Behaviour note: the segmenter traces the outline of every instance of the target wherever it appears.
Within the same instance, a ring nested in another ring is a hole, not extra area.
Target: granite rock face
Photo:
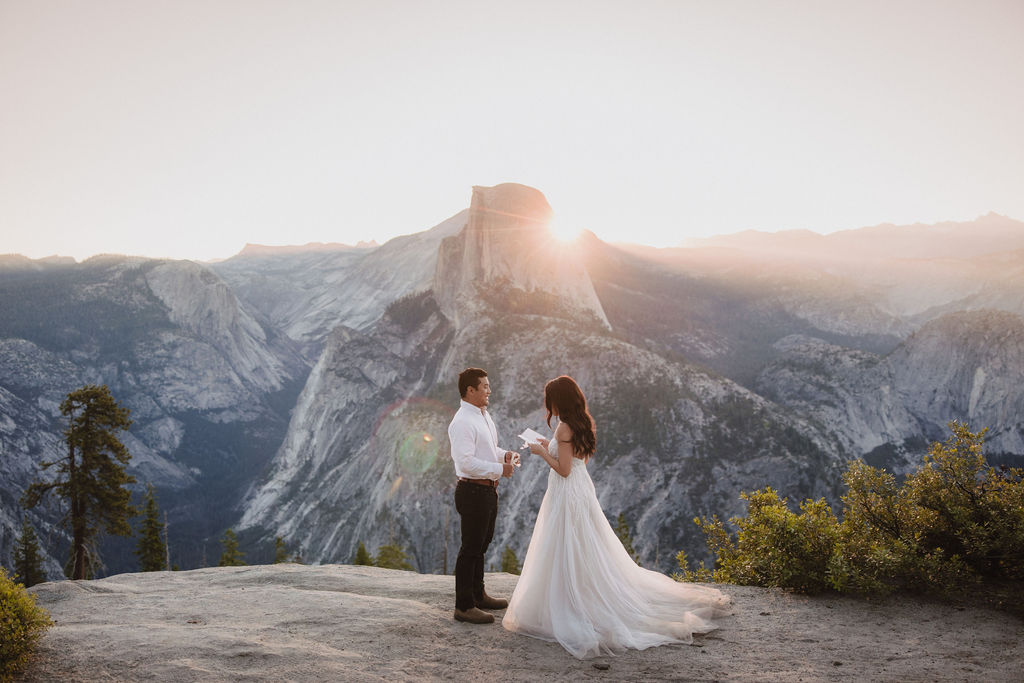
[[[329,334],[338,324],[361,330],[373,324],[393,300],[428,289],[432,283],[440,241],[464,229],[469,211],[462,211],[428,230],[399,237],[379,246],[359,248],[337,245],[306,249],[272,249],[246,250],[231,259],[209,266],[228,282],[246,304],[263,315],[269,324],[297,343],[311,364],[316,361]]]
[[[903,346],[886,359],[893,369],[894,378],[903,395],[905,406],[918,417],[928,438],[937,438],[947,420],[957,419],[988,428],[987,447],[995,452],[1024,453],[1024,319],[1019,315],[995,310],[976,310],[949,314],[928,323],[908,339]]]
[[[372,550],[389,542],[405,547],[419,571],[440,572],[453,569],[459,528],[450,504],[455,482],[445,430],[459,402],[454,380],[463,366],[487,367],[493,385],[492,410],[504,448],[519,448],[513,436],[527,426],[546,431],[541,393],[544,381],[568,371],[589,394],[599,431],[599,453],[590,466],[607,513],[625,513],[633,526],[646,563],[669,566],[680,546],[698,541],[690,520],[695,513],[738,512],[735,485],[759,481],[816,495],[832,494],[837,462],[813,428],[732,382],[685,363],[671,361],[617,339],[595,322],[589,331],[562,317],[497,313],[459,329],[426,296],[420,304],[430,314],[411,322],[392,309],[369,333],[337,330],[311,375],[268,480],[248,500],[240,528],[261,544],[280,534],[295,542],[304,559],[322,562],[349,561],[360,541]],[[541,460],[524,454],[524,465],[512,480],[500,484],[501,510],[488,562],[495,563],[506,544],[522,558],[550,470]]]
[[[308,371],[292,340],[260,324],[219,276],[198,263],[99,257],[80,264],[44,263],[33,269],[0,269],[0,295],[6,314],[0,322],[0,444],[3,448],[0,531],[0,555],[6,564],[23,515],[17,501],[30,482],[45,476],[38,463],[56,458],[62,451],[61,433],[65,425],[58,409],[66,394],[88,383],[106,384],[120,403],[130,409],[134,425],[121,436],[133,457],[128,470],[137,478],[140,491],[149,482],[158,488],[160,503],[175,521],[170,533],[196,549],[196,538],[214,534],[231,513],[230,508],[283,437],[287,414],[275,402],[283,396],[288,404]],[[62,564],[66,533],[55,525],[62,513],[55,500],[27,513],[50,556],[51,575]],[[109,570],[133,566],[133,559],[117,548],[105,553]],[[199,562],[199,551],[178,557],[183,562]],[[224,469],[233,471],[234,482],[223,481]]]
[[[825,425],[851,456],[877,455],[879,463],[902,470],[918,463],[926,441],[945,440],[948,420],[960,420],[977,428],[988,427],[986,449],[995,454],[1024,454],[1024,354],[1024,318],[1011,313],[984,310],[948,314],[923,326],[893,351],[885,356],[831,345],[817,339],[796,336],[783,339],[776,345],[785,355],[764,370],[757,383],[760,393]]]
[[[557,312],[595,320],[608,328],[608,322],[582,259],[579,250],[554,240],[548,227],[552,211],[543,195],[535,189],[512,183],[491,187],[474,187],[467,225],[460,234],[448,238],[441,246],[433,287],[437,301],[445,315],[459,325],[473,317],[485,315],[498,303],[516,310],[528,310],[534,307],[547,313]]]

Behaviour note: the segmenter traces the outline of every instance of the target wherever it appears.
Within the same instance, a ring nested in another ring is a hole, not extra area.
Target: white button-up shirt
[[[448,428],[448,432],[456,475],[465,478],[498,480],[502,476],[505,450],[497,445],[497,433],[495,425],[488,413],[480,408],[463,400]]]

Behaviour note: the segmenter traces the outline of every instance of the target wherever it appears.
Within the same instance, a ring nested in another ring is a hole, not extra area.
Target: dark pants
[[[455,506],[461,518],[461,545],[455,567],[456,587],[456,609],[467,610],[475,606],[477,600],[482,599],[484,590],[484,556],[493,536],[497,513],[497,493],[495,488],[467,482],[459,481],[455,490]]]

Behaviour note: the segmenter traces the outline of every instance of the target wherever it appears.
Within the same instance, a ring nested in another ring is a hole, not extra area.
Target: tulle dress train
[[[602,511],[586,463],[574,457],[570,474],[564,478],[552,469],[548,478],[548,487],[540,507],[521,575],[502,622],[506,630],[562,644],[569,653],[580,659],[621,652],[626,648],[642,649],[670,643],[692,643],[693,633],[706,633],[717,628],[711,619],[726,612],[729,600],[722,592],[703,586],[677,582],[667,576],[639,567],[625,550]]]

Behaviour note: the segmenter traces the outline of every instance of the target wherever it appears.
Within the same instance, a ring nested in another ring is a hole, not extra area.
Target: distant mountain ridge
[[[236,256],[269,256],[310,252],[340,251],[356,249],[371,249],[380,245],[374,240],[360,241],[353,245],[338,243],[309,242],[303,245],[284,245],[276,246],[248,243],[243,248]]]
[[[807,230],[786,230],[774,232],[748,231],[705,238],[689,238],[679,246],[689,248],[723,247],[763,253],[775,256],[786,255],[864,260],[898,258],[917,259],[960,258],[980,256],[993,252],[1024,249],[1024,222],[991,212],[973,221],[902,225],[886,224],[822,234]]]
[[[991,215],[967,224],[939,224],[952,245],[992,236],[985,250],[894,249],[907,239],[882,225],[857,234],[871,257],[822,257],[831,236],[746,237],[704,247],[662,249],[608,244],[587,232],[571,245],[555,242],[544,227],[551,208],[541,192],[520,184],[473,188],[469,207],[433,228],[364,248],[335,245],[246,249],[228,260],[210,264],[103,255],[84,261],[0,256],[0,560],[7,564],[22,514],[16,500],[61,439],[57,406],[66,393],[86,382],[105,382],[137,421],[126,437],[136,477],[156,483],[171,524],[172,558],[184,568],[215,562],[222,529],[234,525],[251,560],[266,556],[278,534],[309,562],[347,562],[359,540],[372,550],[389,541],[405,546],[421,572],[452,568],[458,528],[450,498],[453,481],[445,428],[458,401],[453,378],[466,364],[487,367],[495,387],[492,405],[504,446],[525,426],[545,430],[539,393],[546,379],[567,372],[581,381],[598,422],[598,454],[592,470],[606,514],[626,514],[644,565],[670,569],[677,549],[699,558],[703,546],[692,516],[741,512],[738,492],[769,484],[791,498],[835,496],[844,462],[857,457],[903,472],[953,417],[990,428],[988,446],[999,458],[1024,458],[1022,331],[1024,327],[1024,223]],[[547,474],[542,462],[528,460],[514,481],[502,484],[502,512],[489,563],[508,545],[522,557]],[[50,551],[54,575],[63,551],[55,507],[29,513]],[[111,570],[131,567],[129,541],[110,545]],[[790,245],[782,256],[762,244],[779,239]],[[935,226],[908,226],[933,236]]]

